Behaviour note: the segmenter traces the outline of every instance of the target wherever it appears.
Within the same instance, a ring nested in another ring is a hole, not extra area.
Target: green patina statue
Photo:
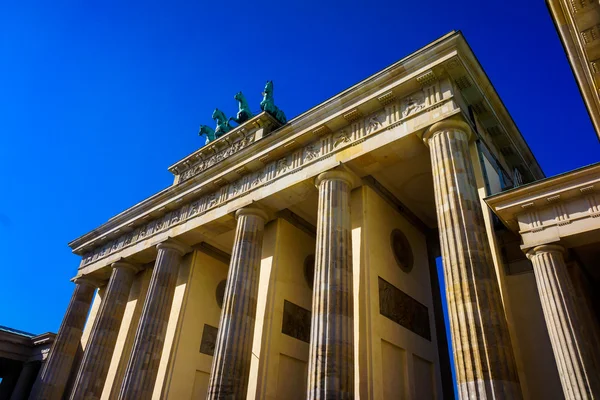
[[[232,128],[227,118],[223,112],[216,107],[212,115],[213,120],[217,121],[217,126],[215,130],[215,137],[218,138],[229,132]]]
[[[268,80],[262,93],[263,99],[260,104],[261,110],[268,112],[270,114],[277,120],[283,124],[285,124],[287,121],[286,117],[283,111],[278,108],[274,103],[273,94],[273,82]]]
[[[215,140],[216,139],[215,135],[215,131],[213,129],[206,125],[200,125],[199,133],[199,136],[205,135],[206,137],[205,145]]]
[[[239,102],[239,110],[237,114],[237,118],[233,117],[229,117],[229,121],[233,121],[238,124],[242,124],[250,119],[254,116],[250,109],[247,101],[245,97],[240,90],[233,98]]]

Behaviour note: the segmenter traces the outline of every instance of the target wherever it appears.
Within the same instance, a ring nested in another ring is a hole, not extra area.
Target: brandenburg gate
[[[237,118],[228,119],[219,108],[212,114],[217,128],[200,127],[207,144],[170,167],[174,184],[117,215],[69,244],[82,261],[73,279],[74,291],[49,357],[29,397],[35,399],[347,399],[452,398],[455,383],[461,399],[520,399],[562,393],[560,382],[544,382],[539,373],[556,374],[556,365],[534,282],[513,279],[502,258],[503,245],[496,231],[498,222],[482,199],[505,188],[541,179],[544,175],[500,98],[460,32],[450,33],[289,121],[274,101],[272,81],[265,85],[260,113],[253,113],[240,92]],[[452,336],[452,351],[448,352],[442,304],[445,292]],[[441,255],[445,285],[438,281],[436,261]],[[527,346],[531,332],[540,333],[537,346]],[[450,373],[450,357],[456,366],[456,381]],[[517,311],[532,308],[528,319]]]

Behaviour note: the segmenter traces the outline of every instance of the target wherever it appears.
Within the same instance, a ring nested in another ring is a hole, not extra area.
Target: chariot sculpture
[[[206,136],[205,145],[219,138],[227,133],[233,128],[229,123],[232,121],[240,125],[254,117],[254,116],[243,93],[240,91],[233,98],[238,101],[238,112],[236,117],[227,118],[224,112],[216,108],[212,115],[212,119],[216,121],[216,127],[214,130],[206,125],[200,125],[199,136]],[[262,91],[263,99],[260,103],[261,110],[268,113],[281,123],[285,124],[287,120],[284,112],[275,105],[273,95],[273,81],[267,81],[263,93]]]
[[[237,118],[231,117],[228,121],[235,121],[238,125],[244,123],[250,119],[254,116],[250,109],[248,104],[242,92],[240,90],[233,98],[238,101],[238,108],[239,110],[237,114]]]

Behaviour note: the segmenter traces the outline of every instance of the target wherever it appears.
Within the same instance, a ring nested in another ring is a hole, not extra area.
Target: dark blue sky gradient
[[[0,167],[2,195],[0,199],[0,324],[35,333],[57,330],[74,287],[68,280],[75,275],[79,258],[71,253],[66,243],[172,183],[167,167],[197,149],[202,141],[197,135],[199,124],[212,124],[211,111],[217,106],[231,116],[238,110],[233,95],[241,89],[256,110],[265,79],[275,80],[275,100],[290,119],[454,29],[461,29],[548,176],[598,161],[599,145],[543,0],[514,0],[498,2],[462,1],[332,3],[303,1],[294,6],[284,2],[158,2],[36,2],[6,0],[0,6]]]

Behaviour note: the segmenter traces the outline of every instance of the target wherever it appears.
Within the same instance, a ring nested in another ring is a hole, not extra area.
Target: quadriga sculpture
[[[242,124],[250,119],[254,116],[250,109],[250,108],[246,99],[241,91],[234,96],[234,99],[238,101],[239,110],[237,114],[237,118],[233,117],[229,117],[229,121],[233,121],[238,124]]]
[[[215,131],[213,129],[206,125],[200,125],[199,133],[199,137],[205,135],[206,137],[205,145],[215,140],[216,139],[215,135]]]
[[[262,93],[263,99],[260,104],[261,110],[265,111],[272,115],[276,119],[284,125],[287,121],[286,117],[283,111],[278,108],[274,103],[273,94],[273,82],[268,80]]]
[[[212,117],[217,123],[215,131],[215,137],[218,138],[222,136],[228,132],[232,129],[231,124],[230,126],[229,121],[223,112],[217,108],[213,111]]]

